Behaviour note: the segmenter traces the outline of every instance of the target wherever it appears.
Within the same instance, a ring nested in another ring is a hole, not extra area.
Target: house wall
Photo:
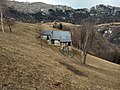
[[[47,40],[47,36],[43,36],[44,35],[40,36],[43,38],[41,39]]]
[[[62,43],[58,40],[54,40],[54,45],[60,46],[64,46],[68,45],[68,42],[64,42],[64,44],[62,41]],[[71,45],[72,47],[72,43],[70,43]],[[52,43],[51,42],[51,44],[52,44]]]
[[[40,36],[42,37],[42,39],[46,40],[50,40],[50,36],[44,35]]]
[[[55,40],[54,43],[54,45],[56,45],[60,46],[60,42],[57,40]]]
[[[64,42],[66,43],[61,43],[62,46],[67,46],[65,45],[72,46],[72,42]]]

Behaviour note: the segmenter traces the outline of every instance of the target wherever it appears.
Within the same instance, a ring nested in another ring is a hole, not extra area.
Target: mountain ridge
[[[54,11],[56,7],[57,8],[64,10],[72,10],[73,8],[63,5],[56,5],[48,4],[41,2],[35,2],[33,3],[25,2],[11,1],[12,2],[8,3],[10,7],[14,7],[15,10],[26,13],[36,13],[43,10],[40,9],[54,9]],[[23,9],[20,9],[21,8]]]
[[[14,14],[13,16],[15,16],[15,12],[16,13],[23,13],[24,15],[23,17],[27,16],[28,18],[30,15],[29,21],[30,22],[34,21],[30,19],[33,18],[38,21],[40,22],[41,21],[47,20],[56,21],[54,20],[60,21],[69,22],[73,23],[78,24],[83,20],[85,19],[92,18],[96,19],[96,22],[99,23],[105,23],[116,22],[120,22],[120,7],[116,7],[108,5],[104,5],[102,4],[94,6],[89,9],[88,8],[76,9],[66,6],[62,5],[55,5],[47,4],[40,2],[34,3],[30,3],[20,2],[12,1],[9,3],[8,4],[10,8],[11,6],[12,10],[11,12]],[[27,19],[23,19],[24,22],[27,22],[28,21]],[[16,16],[18,17],[17,20],[19,20],[18,18],[20,17]]]

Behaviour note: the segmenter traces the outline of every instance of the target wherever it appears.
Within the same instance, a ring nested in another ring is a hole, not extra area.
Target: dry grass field
[[[6,32],[4,33],[0,32],[0,90],[120,90],[120,65],[114,64],[93,56],[89,55],[88,54],[87,61],[87,65],[82,64],[80,59],[76,58],[70,58],[63,55],[55,47],[44,44],[42,48],[41,48],[39,39],[36,39],[36,36],[38,36],[37,29],[38,25],[33,24],[21,23],[16,23],[13,27],[13,32],[11,33],[8,31],[6,26]],[[51,29],[47,26],[43,26],[45,27],[43,28],[47,27],[47,29]]]

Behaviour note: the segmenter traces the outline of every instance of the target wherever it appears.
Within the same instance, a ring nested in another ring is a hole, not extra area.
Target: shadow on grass
[[[97,67],[90,65],[86,65],[83,67],[89,68],[87,69],[93,70],[98,72],[102,72],[106,73],[110,71],[109,70],[103,69],[99,67]]]
[[[96,70],[103,71],[103,69],[90,65],[88,64],[90,63],[84,64],[82,63],[84,62],[78,61],[74,61],[76,60],[72,61],[74,64],[78,65],[91,70]]]
[[[109,75],[108,71],[109,72],[110,71],[102,68],[103,67],[98,67],[90,65],[88,64],[90,63],[84,64],[79,61],[72,61],[73,63],[80,66],[89,70],[94,70],[92,71],[103,73],[107,75]]]
[[[83,67],[91,70],[100,71],[105,71],[105,70],[91,65],[87,64],[89,63],[85,64],[81,63],[83,62],[77,61],[71,61],[77,65],[79,65]]]
[[[61,64],[65,66],[66,66],[66,68],[76,75],[80,76],[84,76],[87,77],[87,75],[86,75],[77,69],[73,67],[73,66],[63,62],[58,62]]]

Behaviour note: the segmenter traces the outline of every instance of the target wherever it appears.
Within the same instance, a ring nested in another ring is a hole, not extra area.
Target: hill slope
[[[37,25],[31,24],[22,23],[18,23],[14,25],[14,28],[12,33],[7,32],[3,34],[4,33],[0,32],[0,90],[52,90],[119,90],[120,88],[120,66],[106,61],[89,55],[87,59],[87,65],[83,65],[80,60],[76,59],[72,59],[64,56],[55,49],[57,48],[46,45],[45,44],[43,48],[41,48],[40,43],[35,37],[37,34]]]

